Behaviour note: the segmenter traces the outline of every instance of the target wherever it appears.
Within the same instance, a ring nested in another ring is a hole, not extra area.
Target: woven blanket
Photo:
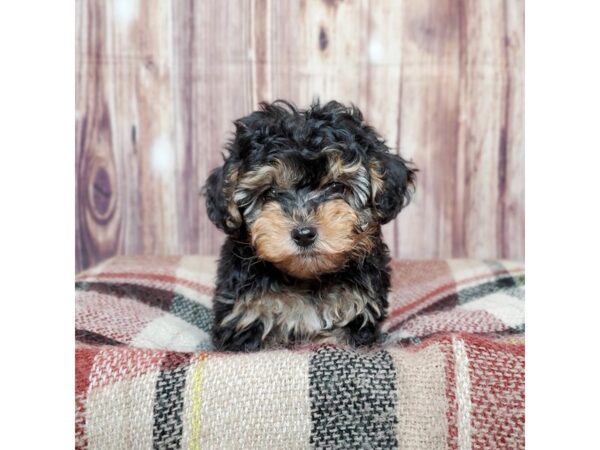
[[[212,352],[210,343],[211,309],[215,260],[190,255],[185,257],[117,257],[76,276],[76,447],[95,449],[307,449],[463,449],[524,448],[524,268],[520,262],[463,260],[394,261],[389,314],[383,326],[385,344],[365,351],[327,345],[241,354]]]

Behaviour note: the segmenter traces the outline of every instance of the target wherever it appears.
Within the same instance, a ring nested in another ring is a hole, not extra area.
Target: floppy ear
[[[373,207],[380,223],[384,224],[394,219],[401,210],[410,202],[412,193],[414,192],[414,184],[417,170],[411,167],[411,164],[398,155],[390,153],[386,150],[378,150],[373,154],[369,163],[369,172],[371,179],[371,195]]]
[[[233,167],[230,163],[226,162],[222,167],[214,169],[209,176],[204,186],[202,191],[206,198],[206,206],[209,219],[220,229],[230,234],[236,231],[241,226],[242,218],[238,208],[234,201],[233,196],[237,180],[237,168]]]

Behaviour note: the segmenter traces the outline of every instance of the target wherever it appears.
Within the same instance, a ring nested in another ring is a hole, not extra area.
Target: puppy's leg
[[[263,324],[256,321],[242,328],[239,327],[239,319],[225,321],[225,319],[230,313],[233,308],[231,304],[219,302],[215,299],[215,322],[213,326],[212,335],[213,344],[216,350],[225,351],[255,351],[260,349],[262,345]]]
[[[262,343],[262,339],[263,327],[262,323],[254,323],[247,328],[240,330],[236,330],[234,325],[230,324],[222,325],[216,325],[213,331],[213,342],[217,350],[224,351],[248,352],[260,350]]]
[[[349,342],[352,345],[357,347],[362,346],[368,346],[374,344],[377,340],[379,336],[379,328],[378,324],[370,321],[364,322],[364,316],[358,316],[348,324],[345,328],[347,330]]]

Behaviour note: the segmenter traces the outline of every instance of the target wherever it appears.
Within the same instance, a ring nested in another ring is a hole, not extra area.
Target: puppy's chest
[[[374,299],[367,293],[351,287],[338,286],[318,291],[297,291],[284,289],[257,296],[248,296],[235,305],[232,312],[229,316],[232,320],[236,319],[240,328],[246,327],[258,321],[263,325],[263,338],[269,335],[281,342],[291,338],[298,340],[310,339],[317,335],[325,335],[346,325],[359,316],[363,316],[366,320],[372,320],[373,311],[377,311]]]

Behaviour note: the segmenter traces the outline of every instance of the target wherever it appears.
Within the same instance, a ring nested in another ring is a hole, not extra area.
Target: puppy
[[[215,321],[212,339],[217,350],[248,351],[309,342],[327,342],[357,346],[372,344],[377,339],[379,324],[385,316],[390,283],[389,252],[382,239],[381,226],[393,219],[408,202],[414,185],[415,171],[407,161],[390,151],[376,131],[365,123],[360,110],[333,101],[321,106],[318,101],[306,110],[300,110],[286,101],[279,100],[270,104],[262,103],[259,110],[234,122],[236,130],[233,138],[227,145],[228,154],[222,166],[211,173],[204,188],[208,215],[211,221],[228,235],[220,256],[214,302]]]

